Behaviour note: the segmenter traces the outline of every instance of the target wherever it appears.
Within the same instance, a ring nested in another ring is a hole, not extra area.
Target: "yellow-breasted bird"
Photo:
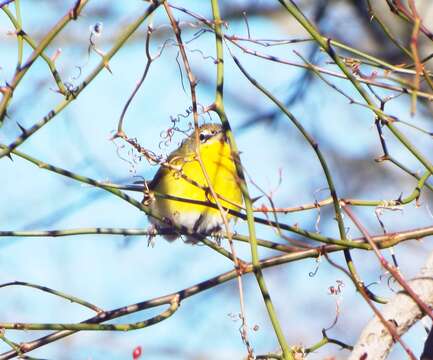
[[[149,217],[151,223],[158,229],[173,229],[173,225],[194,236],[187,236],[188,241],[195,242],[201,237],[219,232],[223,227],[223,219],[219,209],[200,204],[170,199],[164,196],[169,196],[196,201],[210,202],[215,204],[215,200],[208,189],[208,184],[196,155],[196,137],[194,132],[181,143],[180,147],[172,152],[167,159],[168,166],[161,165],[152,181],[148,185],[150,196],[144,196],[153,213],[165,221],[161,222],[153,217]],[[199,143],[198,148],[202,162],[214,191],[217,195],[221,196],[218,200],[222,207],[238,211],[242,205],[242,195],[230,146],[221,126],[217,124],[204,124],[198,128]],[[173,240],[179,236],[176,235],[165,235],[166,240]],[[230,214],[226,214],[227,219],[231,218]]]

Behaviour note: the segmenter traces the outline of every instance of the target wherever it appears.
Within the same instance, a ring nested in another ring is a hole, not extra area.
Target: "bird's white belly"
[[[211,212],[212,213],[202,212],[204,213],[196,212],[179,212],[175,211],[167,214],[162,214],[158,210],[160,209],[155,209],[157,213],[161,215],[167,222],[162,222],[150,216],[150,222],[158,228],[156,229],[173,229],[173,225],[180,228],[188,234],[209,235],[217,232],[221,230],[223,223],[222,217],[219,213]],[[180,235],[163,235],[166,240],[171,241],[175,240]],[[193,236],[187,236],[187,240],[191,242],[198,242]]]

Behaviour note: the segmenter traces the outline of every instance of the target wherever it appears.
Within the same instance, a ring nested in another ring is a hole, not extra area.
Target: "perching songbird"
[[[210,191],[206,191],[208,184],[196,155],[196,137],[194,132],[181,143],[180,147],[172,152],[167,159],[168,167],[161,165],[152,181],[148,183],[149,195],[143,200],[148,203],[153,213],[165,221],[161,221],[149,216],[150,221],[157,229],[167,229],[172,230],[176,226],[188,234],[186,239],[190,242],[194,242],[206,235],[217,234],[224,229],[223,217],[218,209],[200,204],[164,198],[165,195],[198,201],[216,203]],[[238,211],[242,205],[242,196],[235,165],[229,144],[221,126],[217,124],[204,124],[198,128],[199,143],[198,147],[201,159],[214,191],[218,196],[218,200],[222,207]],[[176,235],[165,235],[166,240],[173,240],[179,236]],[[230,214],[226,213],[227,221],[231,218]]]

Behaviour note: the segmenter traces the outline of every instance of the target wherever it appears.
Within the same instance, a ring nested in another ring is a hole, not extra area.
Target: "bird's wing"
[[[148,184],[148,186],[150,190],[154,190],[157,186],[164,175],[164,172],[166,172],[169,170],[161,165],[154,177]]]

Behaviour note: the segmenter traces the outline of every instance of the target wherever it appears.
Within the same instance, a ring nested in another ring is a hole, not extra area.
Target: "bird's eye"
[[[201,142],[205,140],[206,138],[206,136],[202,133],[199,135],[199,139]]]

